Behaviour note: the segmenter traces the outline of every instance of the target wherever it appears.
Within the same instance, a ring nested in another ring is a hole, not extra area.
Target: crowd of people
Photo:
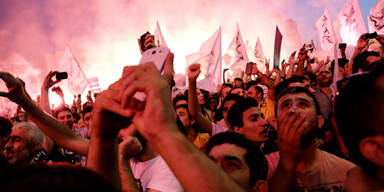
[[[16,114],[0,118],[0,189],[7,191],[149,191],[256,191],[260,192],[309,191],[384,191],[384,56],[384,36],[364,33],[359,39],[352,58],[347,58],[343,46],[339,49],[342,59],[321,61],[317,58],[311,59],[304,47],[291,55],[288,61],[270,71],[269,62],[265,61],[266,71],[262,72],[256,63],[250,63],[252,70],[239,77],[218,86],[216,94],[197,87],[197,80],[200,73],[200,63],[187,66],[188,89],[172,95],[173,77],[173,53],[168,54],[162,74],[152,63],[125,67],[120,78],[101,93],[93,95],[89,92],[85,103],[78,95],[71,106],[66,104],[60,87],[53,87],[61,80],[54,80],[55,72],[49,72],[45,77],[38,100],[34,101],[25,90],[27,83],[7,72],[0,72],[0,77],[6,84],[9,92],[0,92],[0,96],[5,97],[19,106]],[[62,98],[62,105],[54,109],[50,108],[49,93],[50,89]],[[371,37],[375,39],[382,45],[378,51],[369,51]],[[146,35],[144,48],[156,46],[151,35]],[[136,100],[135,92],[143,92],[147,95],[144,101]],[[334,82],[337,74],[342,80]],[[336,62],[339,70],[334,72]],[[331,88],[337,84],[337,90]]]

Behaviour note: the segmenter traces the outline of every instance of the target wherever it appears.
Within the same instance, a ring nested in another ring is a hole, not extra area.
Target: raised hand
[[[130,119],[133,115],[133,111],[128,109],[123,109],[121,106],[120,95],[122,84],[122,80],[119,80],[114,83],[106,90],[100,93],[96,99],[94,104],[93,113],[92,130],[93,134],[101,137],[116,138],[120,130],[121,129],[127,127],[130,123]]]
[[[42,88],[46,89],[46,90],[53,86],[54,85],[61,81],[62,80],[52,80],[53,76],[54,76],[59,72],[55,71],[50,71],[45,78],[43,84],[42,83]]]
[[[53,87],[52,90],[53,91],[58,95],[61,97],[65,96],[64,95],[62,90],[58,85],[57,87]]]
[[[143,147],[139,140],[135,136],[131,136],[127,135],[129,136],[125,136],[123,140],[119,145],[119,155],[121,159],[123,159],[127,160],[133,157],[137,154],[143,150]]]
[[[289,58],[289,64],[292,65],[293,65],[295,61],[296,51],[295,51],[292,53],[291,54]]]
[[[189,80],[196,80],[200,73],[200,64],[193,64],[189,66],[188,69],[188,76]]]
[[[304,131],[305,126],[305,117],[298,112],[287,112],[283,114],[282,113],[283,117],[278,121],[278,145],[280,150],[281,160],[285,167],[292,169],[296,167],[301,157],[302,153],[301,142],[301,138]]]
[[[299,51],[301,52],[298,53],[298,60],[301,61],[305,61],[307,59],[308,55],[307,54],[307,50],[303,49]]]
[[[25,104],[23,103],[27,100],[33,101],[32,100],[28,94],[25,89],[25,85],[24,81],[19,78],[16,78],[11,74],[7,72],[0,72],[0,77],[5,83],[8,89],[8,92],[0,92],[0,96],[5,97],[6,97],[19,105]]]
[[[269,71],[270,67],[270,59],[266,59],[265,62],[265,67],[266,71]]]
[[[170,125],[175,125],[176,119],[176,114],[172,106],[171,97],[171,92],[168,83],[163,79],[153,63],[141,64],[143,65],[125,67],[123,72],[122,83],[123,90],[120,95],[121,105],[123,109],[133,110],[134,114],[132,122],[143,137],[149,140],[153,139],[153,136],[157,136],[170,131],[174,131],[175,126],[167,126]],[[138,100],[133,97],[136,92],[144,92],[146,95],[146,100],[141,108],[136,106],[141,105]]]

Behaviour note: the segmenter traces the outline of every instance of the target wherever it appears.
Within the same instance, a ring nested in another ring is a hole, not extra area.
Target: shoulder
[[[212,135],[218,134],[219,133],[228,131],[228,128],[218,124],[212,123]]]

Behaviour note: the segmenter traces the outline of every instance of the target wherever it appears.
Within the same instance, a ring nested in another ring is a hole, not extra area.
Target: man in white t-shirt
[[[272,191],[277,191],[281,192],[288,191],[344,191],[344,183],[347,177],[347,171],[355,166],[353,163],[316,148],[315,143],[316,130],[322,126],[324,120],[320,113],[320,108],[314,96],[306,88],[300,87],[289,87],[282,91],[277,98],[277,104],[276,113],[278,128],[278,142],[280,153],[280,160],[278,166],[270,184]]]
[[[119,132],[119,136],[123,141],[119,147],[120,174],[122,178],[122,188],[128,187],[130,189],[135,189],[136,187],[140,190],[147,192],[154,192],[158,191],[167,192],[179,192],[183,190],[180,184],[162,157],[142,138],[140,134],[136,133],[132,137],[132,132],[128,129],[124,129]],[[134,185],[134,181],[137,186],[130,186],[130,184]],[[131,176],[125,177],[130,174]]]

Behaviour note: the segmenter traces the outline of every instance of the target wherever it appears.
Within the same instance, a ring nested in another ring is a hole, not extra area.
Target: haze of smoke
[[[32,95],[36,96],[39,92],[43,77],[51,70],[55,70],[64,52],[66,46],[70,46],[74,55],[79,61],[85,73],[89,77],[98,76],[103,89],[120,77],[124,65],[134,65],[138,63],[140,56],[137,43],[137,38],[146,31],[154,32],[155,22],[159,21],[163,34],[168,45],[175,54],[175,72],[184,73],[185,63],[185,56],[199,50],[200,45],[221,25],[223,33],[222,37],[223,55],[234,34],[237,21],[239,24],[244,40],[249,40],[252,49],[259,35],[267,58],[272,58],[275,28],[277,24],[283,34],[282,57],[287,57],[293,51],[298,49],[302,43],[302,38],[299,34],[296,22],[291,19],[283,17],[280,11],[292,5],[293,0],[279,1],[247,0],[232,1],[178,0],[154,1],[150,0],[118,0],[114,1],[96,0],[79,1],[57,0],[53,1],[45,0],[38,1],[18,0],[2,0],[0,4],[0,62],[1,69],[20,74],[20,77],[28,82],[27,86]],[[63,86],[66,97],[66,102],[70,103],[73,98]],[[19,57],[19,63],[10,62]]]

